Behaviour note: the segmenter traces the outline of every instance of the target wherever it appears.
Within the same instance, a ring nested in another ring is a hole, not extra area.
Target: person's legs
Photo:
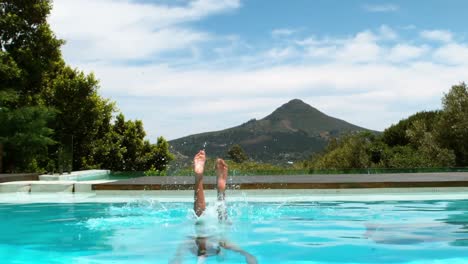
[[[226,221],[227,219],[227,215],[225,201],[225,191],[228,171],[228,167],[224,160],[218,158],[216,162],[217,184],[217,188],[218,210],[218,217],[219,221]]]
[[[206,158],[205,152],[202,150],[195,155],[194,160],[195,183],[194,188],[194,210],[196,215],[199,216],[204,212],[206,207],[204,191],[203,186],[203,175]]]
[[[203,185],[203,175],[206,158],[205,152],[202,150],[195,155],[194,160],[195,183],[194,186],[194,212],[198,217],[202,215],[205,210],[206,206]],[[206,240],[201,237],[196,237],[195,241],[197,248],[197,252],[199,263],[203,263],[205,252],[206,254]],[[182,263],[183,256],[185,251],[192,245],[193,241],[189,241],[181,245],[177,251],[175,257],[170,263]],[[202,223],[197,221],[196,225],[202,225]]]

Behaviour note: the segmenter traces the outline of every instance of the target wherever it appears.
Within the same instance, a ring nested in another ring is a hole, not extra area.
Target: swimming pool
[[[375,201],[323,201],[255,202],[238,199],[234,202],[228,202],[228,210],[232,224],[222,229],[224,236],[258,258],[259,263],[468,263],[468,200],[393,201],[389,200]],[[44,203],[0,204],[0,263],[168,263],[174,256],[177,248],[185,241],[192,240],[194,233],[194,218],[190,202],[161,202],[156,198],[142,198],[127,202],[99,203]],[[242,257],[235,253],[223,251],[221,256],[207,258],[207,263],[244,263]],[[212,219],[213,233],[219,234],[221,229],[216,226],[214,207],[208,207],[207,218]],[[196,257],[188,251],[182,263],[196,263]]]

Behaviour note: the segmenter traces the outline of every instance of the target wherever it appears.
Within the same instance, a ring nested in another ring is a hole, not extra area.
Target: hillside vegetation
[[[383,168],[425,168],[448,167],[468,167],[468,86],[464,83],[452,87],[448,93],[442,98],[443,109],[439,111],[420,112],[413,115],[388,128],[380,135],[365,133],[350,134],[336,140],[331,140],[323,153],[314,156],[306,163],[306,167],[316,170],[327,169]]]
[[[329,116],[298,99],[294,99],[280,107],[266,117],[260,120],[253,119],[239,126],[219,131],[193,135],[174,140],[169,142],[174,151],[190,157],[200,149],[204,148],[211,155],[222,157],[226,157],[228,150],[234,145],[239,144],[253,161],[285,164],[289,161],[304,160],[314,153],[322,151],[327,145],[329,139],[349,133],[369,130]]]

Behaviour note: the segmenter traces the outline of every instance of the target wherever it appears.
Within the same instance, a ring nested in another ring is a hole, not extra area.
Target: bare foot
[[[226,187],[226,183],[228,171],[228,167],[224,160],[218,158],[216,162],[217,183],[217,187],[219,192],[224,192]]]
[[[201,179],[203,177],[204,167],[206,159],[205,151],[203,150],[201,150],[195,155],[194,160],[194,171],[196,175],[197,179]]]

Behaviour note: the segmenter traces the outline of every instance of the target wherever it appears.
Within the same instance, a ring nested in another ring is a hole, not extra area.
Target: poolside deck
[[[237,189],[345,189],[368,188],[403,188],[426,187],[468,187],[468,172],[451,172],[447,173],[416,173],[394,174],[342,174],[308,175],[268,176],[228,176],[228,188]],[[113,190],[193,190],[194,178],[189,176],[172,176],[170,177],[143,177],[99,184],[93,184],[92,189],[98,191]],[[215,188],[216,177],[210,176],[206,176],[204,180],[205,188],[210,189]]]
[[[21,181],[35,181],[39,180],[39,174],[37,173],[24,173],[22,174],[0,174],[0,183],[6,182]]]

